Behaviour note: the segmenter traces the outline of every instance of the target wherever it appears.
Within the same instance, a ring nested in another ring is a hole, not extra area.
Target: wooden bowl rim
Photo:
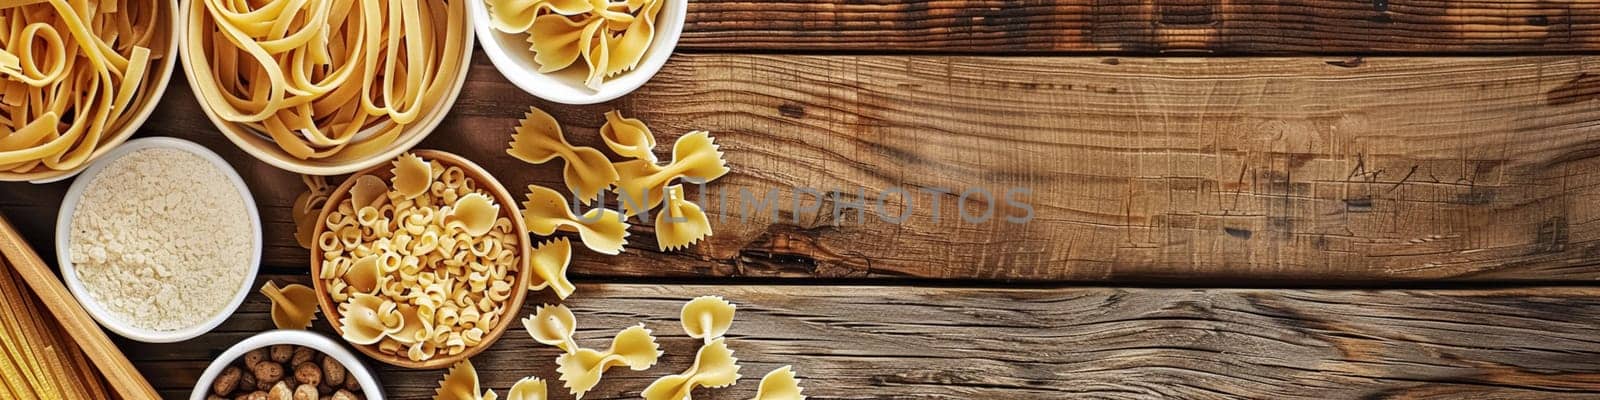
[[[377,345],[350,345],[373,359],[387,364],[410,369],[437,369],[450,366],[461,360],[477,355],[491,346],[516,320],[528,291],[531,242],[528,230],[514,197],[498,180],[480,166],[465,158],[445,151],[423,149],[410,152],[426,160],[439,161],[443,165],[461,167],[468,177],[479,182],[480,188],[487,189],[500,202],[502,213],[509,213],[515,234],[519,235],[519,257],[513,291],[502,318],[497,325],[491,328],[479,345],[470,347],[461,353],[453,356],[441,355],[425,361],[413,361],[404,356],[386,354],[377,349]],[[344,338],[337,308],[328,292],[327,284],[321,277],[322,252],[314,247],[310,252],[312,278],[319,305],[324,317],[337,335]],[[326,231],[326,219],[349,194],[350,190],[357,178],[366,175],[385,177],[390,176],[388,163],[371,167],[350,176],[333,191],[315,221],[314,238]]]
[[[476,43],[476,34],[473,29],[470,14],[464,17],[467,28],[463,37],[461,67],[453,81],[446,97],[440,101],[425,99],[423,104],[433,106],[420,119],[405,127],[386,149],[360,159],[340,161],[302,160],[286,153],[273,141],[240,124],[221,119],[205,101],[199,98],[198,84],[192,73],[192,57],[204,55],[191,52],[187,30],[192,21],[188,21],[188,8],[203,7],[198,1],[191,0],[188,7],[178,13],[182,21],[177,48],[182,57],[181,66],[191,91],[203,112],[212,123],[230,142],[253,157],[274,167],[296,173],[312,175],[335,175],[351,173],[382,165],[417,145],[441,125],[452,109],[465,87],[466,79],[471,69],[473,53]]]

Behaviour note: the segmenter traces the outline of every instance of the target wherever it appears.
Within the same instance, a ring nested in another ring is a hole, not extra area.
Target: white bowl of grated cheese
[[[164,136],[132,140],[96,160],[75,180],[66,195],[57,218],[55,242],[57,259],[65,285],[91,316],[105,328],[130,340],[152,343],[170,343],[194,338],[215,328],[235,311],[253,286],[263,247],[260,217],[250,191],[235,170],[218,155],[193,142]]]

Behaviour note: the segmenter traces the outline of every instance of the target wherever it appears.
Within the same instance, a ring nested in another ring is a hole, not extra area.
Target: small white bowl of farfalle
[[[498,71],[519,88],[540,98],[564,104],[592,104],[611,100],[631,92],[644,84],[665,64],[676,46],[684,25],[688,0],[472,0],[475,27],[485,52]]]

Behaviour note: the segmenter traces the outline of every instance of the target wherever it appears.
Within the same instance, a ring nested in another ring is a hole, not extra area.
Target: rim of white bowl
[[[122,129],[132,130],[136,134],[158,107],[169,86],[174,70],[182,68],[178,61],[178,48],[175,44],[179,40],[178,36],[181,35],[179,10],[182,4],[177,0],[167,0],[173,11],[172,20],[169,26],[169,45],[162,61],[167,68],[155,81],[157,85],[153,91],[149,93],[149,99],[127,124]],[[27,182],[34,184],[46,184],[66,180],[74,177],[83,172],[90,163],[86,163],[75,170],[59,176],[31,180]]]
[[[352,377],[358,380],[362,388],[362,395],[368,400],[381,400],[385,398],[376,376],[352,353],[337,342],[321,334],[303,330],[280,330],[262,332],[245,339],[227,349],[211,362],[201,375],[190,395],[190,400],[205,400],[211,389],[210,385],[228,365],[248,351],[273,345],[288,344],[308,347],[334,358],[347,370],[347,379]]]
[[[526,34],[508,34],[492,28],[487,8],[482,0],[470,0],[470,5],[477,36],[492,64],[501,75],[525,92],[548,101],[573,105],[595,104],[612,100],[631,93],[652,79],[667,62],[675,50],[685,25],[687,0],[667,0],[659,16],[656,34],[645,54],[635,69],[605,80],[599,90],[595,91],[552,76],[570,69],[551,73],[543,73],[524,67],[509,54],[505,40],[518,45],[517,51],[525,51],[531,56],[532,52],[526,49]]]
[[[212,330],[233,314],[253,287],[261,257],[263,243],[261,219],[250,190],[238,173],[220,156],[196,143],[171,137],[148,137],[128,141],[91,164],[73,183],[66,194],[57,217],[54,243],[63,281],[75,298],[102,327],[128,339],[148,343],[170,343],[191,339]],[[81,282],[71,261],[70,244],[72,217],[84,191],[104,168],[119,159],[133,152],[153,148],[174,149],[194,154],[206,160],[221,171],[236,187],[246,207],[253,235],[248,270],[237,292],[228,305],[203,323],[178,330],[164,331],[139,328],[119,320],[94,299]]]

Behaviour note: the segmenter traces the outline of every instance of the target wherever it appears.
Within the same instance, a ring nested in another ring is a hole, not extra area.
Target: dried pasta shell
[[[295,237],[297,242],[300,246],[309,250],[314,250],[314,239],[316,220],[329,197],[329,187],[325,177],[318,176],[302,175],[302,180],[307,186],[307,191],[300,194],[296,199],[291,208],[291,214],[296,228]]]
[[[628,225],[616,211],[603,209],[592,209],[579,218],[571,212],[564,197],[555,190],[535,185],[529,185],[528,201],[524,203],[523,214],[531,232],[538,235],[550,235],[559,230],[573,231],[578,232],[581,240],[590,249],[603,254],[614,255],[620,253],[626,243]]]
[[[523,325],[533,339],[540,343],[557,347],[569,353],[577,352],[578,348],[573,338],[576,327],[574,314],[564,305],[542,305],[536,309],[535,314],[523,319]]]
[[[655,163],[657,159],[653,152],[656,143],[654,135],[650,130],[641,120],[622,117],[619,111],[614,110],[604,114],[607,122],[599,130],[601,136],[608,148],[617,154],[623,156]]]
[[[383,299],[369,294],[357,293],[340,305],[339,309],[341,317],[342,337],[353,344],[364,345],[369,345],[377,343],[392,332],[390,326],[386,326],[383,322],[386,318],[382,315],[388,312],[394,312],[394,304]]]
[[[431,179],[432,173],[430,164],[412,153],[405,153],[392,163],[393,167],[391,171],[392,175],[393,189],[405,199],[411,199],[427,192]]]
[[[629,217],[636,215],[663,203],[665,186],[678,179],[698,183],[713,181],[729,172],[722,153],[706,131],[694,131],[679,138],[674,146],[673,161],[665,166],[659,166],[644,160],[633,160],[615,164],[615,168],[620,177],[616,185],[616,190]]]
[[[534,377],[526,377],[516,382],[507,393],[507,400],[548,400],[548,395],[547,383],[544,380]]]
[[[350,288],[360,293],[371,294],[376,292],[382,283],[383,273],[379,262],[380,255],[369,255],[354,262],[349,270],[343,275],[343,279],[348,283]]]
[[[802,390],[791,367],[787,365],[776,369],[766,374],[760,382],[756,396],[751,400],[803,400],[807,397],[801,394]]]
[[[718,338],[700,348],[692,366],[685,372],[660,378],[644,389],[640,396],[647,400],[686,400],[690,398],[690,392],[696,387],[719,388],[735,384],[740,377],[738,373],[740,367],[725,343],[725,339]]]
[[[571,248],[570,241],[563,237],[549,241],[534,248],[529,255],[529,266],[533,274],[542,280],[536,285],[530,285],[529,289],[537,291],[548,287],[555,291],[559,299],[565,299],[575,291],[575,286],[567,277],[567,271],[570,264],[571,254]]]
[[[661,211],[657,214],[655,223],[658,248],[663,251],[681,249],[712,235],[712,231],[708,217],[698,205],[684,199],[683,189],[682,185],[673,185],[668,187],[665,194],[667,199]]]
[[[565,183],[582,204],[588,204],[618,180],[618,174],[607,157],[599,151],[590,147],[574,146],[567,142],[559,126],[551,115],[535,107],[531,107],[514,134],[507,153],[528,163],[541,164],[560,157],[565,162],[564,175]]]
[[[736,306],[718,296],[701,296],[693,299],[685,304],[681,310],[680,321],[686,333],[693,338],[702,339],[708,343],[712,340],[723,336],[729,330],[736,311]]]
[[[494,226],[496,218],[500,212],[499,206],[493,203],[489,197],[480,193],[471,193],[457,199],[451,209],[451,215],[446,217],[453,221],[449,226],[458,227],[466,231],[470,236],[482,236],[488,233]]]
[[[307,329],[315,318],[317,310],[317,294],[313,289],[301,284],[291,284],[279,289],[274,281],[268,281],[259,291],[272,301],[271,315],[275,326],[279,329]]]

